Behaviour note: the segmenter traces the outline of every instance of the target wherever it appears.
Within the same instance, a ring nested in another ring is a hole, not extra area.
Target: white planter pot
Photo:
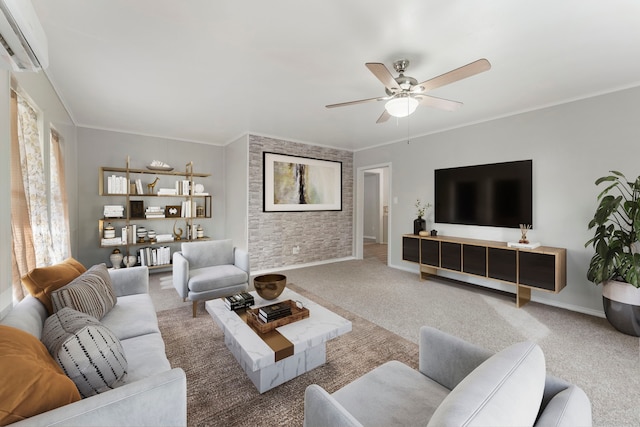
[[[632,336],[640,336],[640,288],[637,288],[627,283],[612,280],[603,283],[603,306],[607,320],[619,331]]]

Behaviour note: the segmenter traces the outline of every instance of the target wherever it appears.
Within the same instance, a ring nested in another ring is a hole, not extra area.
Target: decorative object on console
[[[417,219],[414,220],[414,234],[417,235],[421,232],[420,231],[426,230],[426,220],[422,218],[424,217],[427,210],[431,207],[431,203],[422,203],[419,198],[416,201],[415,205],[417,212]]]
[[[438,231],[434,229],[435,230],[431,230],[430,235],[435,237],[436,235],[437,237]]]
[[[259,296],[267,300],[272,300],[278,297],[284,290],[286,286],[286,276],[281,274],[268,274],[255,277],[254,280],[254,287]]]
[[[619,331],[632,336],[640,336],[640,256],[640,244],[639,240],[640,230],[640,175],[634,181],[630,181],[619,171],[610,171],[611,175],[602,177],[595,181],[596,187],[604,182],[607,187],[597,196],[599,204],[588,226],[590,230],[595,228],[594,237],[585,243],[585,247],[592,245],[595,251],[591,259],[586,278],[596,284],[603,284],[603,305],[607,320]]]
[[[521,232],[521,238],[518,243],[524,244],[528,244],[530,242],[527,238],[527,232],[532,228],[531,224],[519,224],[519,225]]]
[[[420,230],[418,234],[423,237],[431,235],[430,234],[430,232],[426,230]]]
[[[113,268],[118,269],[121,267],[122,259],[123,261],[123,256],[121,252],[118,248],[115,248],[109,258]]]

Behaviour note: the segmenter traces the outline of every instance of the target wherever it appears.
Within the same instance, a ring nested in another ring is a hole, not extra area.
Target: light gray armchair
[[[182,243],[181,250],[173,253],[173,284],[179,294],[186,302],[187,298],[193,302],[193,317],[196,317],[198,301],[207,300],[233,295],[240,292],[248,290],[248,282],[250,273],[249,266],[249,256],[247,252],[234,247],[231,239]]]
[[[306,388],[304,404],[304,427],[417,426],[548,426],[561,427],[590,426],[592,422],[591,404],[588,397],[578,386],[547,374],[544,356],[539,346],[532,342],[517,343],[495,354],[431,327],[422,327],[420,331],[419,354],[419,370],[414,369],[398,361],[387,362],[331,394],[315,383]]]

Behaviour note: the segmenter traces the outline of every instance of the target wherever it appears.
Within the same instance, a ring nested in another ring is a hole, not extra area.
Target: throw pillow
[[[42,302],[47,309],[49,314],[53,314],[53,308],[50,299],[51,292],[66,285],[86,271],[85,267],[74,258],[69,258],[61,263],[51,266],[35,268],[21,278],[22,282],[30,294]]]
[[[93,266],[88,270],[68,284],[63,287],[56,290],[51,293],[51,300],[54,313],[65,307],[67,307],[88,314],[98,319],[102,319],[116,304],[117,298],[114,291],[109,273],[105,264],[99,264]]]
[[[122,345],[115,334],[93,317],[66,307],[46,319],[42,336],[43,342],[56,362],[60,365],[65,373],[76,385],[82,397],[88,397],[114,388],[121,384],[126,375],[128,366]]]
[[[461,381],[440,404],[429,421],[428,426],[454,425],[459,426],[521,426],[534,424],[541,404],[545,384],[546,372],[544,355],[539,346],[531,342],[521,342],[505,349],[486,360]]]
[[[76,401],[81,399],[75,384],[65,374],[52,358],[45,347],[35,336],[16,328],[0,324],[0,370],[2,378],[0,382],[0,425],[4,426]]]

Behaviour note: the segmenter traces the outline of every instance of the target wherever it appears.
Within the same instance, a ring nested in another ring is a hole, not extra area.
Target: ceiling
[[[635,0],[485,0],[395,0],[315,0],[183,0],[32,0],[49,40],[50,65],[46,72],[77,126],[223,145],[248,132],[351,150],[356,150],[422,135],[640,85],[640,2]],[[406,74],[422,81],[484,57],[492,63],[491,70],[428,92],[432,95],[465,103],[455,113],[422,106],[410,117],[375,124],[384,107],[382,101],[327,110],[324,105],[385,95],[383,86],[365,66],[365,62],[384,62],[391,71],[393,61],[403,58],[411,60]]]

